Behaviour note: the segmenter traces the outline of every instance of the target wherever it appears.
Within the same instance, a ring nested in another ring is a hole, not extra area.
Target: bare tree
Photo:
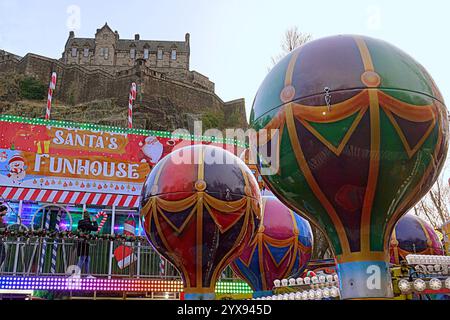
[[[323,259],[332,258],[333,254],[329,245],[328,241],[325,236],[318,228],[311,224],[311,227],[314,239],[313,244],[313,248],[312,252],[311,259],[315,260],[316,259]]]
[[[299,31],[297,26],[294,26],[287,29],[284,34],[282,39],[281,46],[282,52],[279,54],[271,58],[272,62],[272,66],[276,65],[282,58],[294,50],[298,47],[311,40],[312,39],[312,35],[308,33],[304,33]]]
[[[427,220],[435,229],[439,229],[446,221],[450,220],[450,213],[449,209],[450,205],[450,188],[447,181],[444,181],[443,175],[442,173],[433,186],[423,199],[419,201],[414,208],[414,214]]]

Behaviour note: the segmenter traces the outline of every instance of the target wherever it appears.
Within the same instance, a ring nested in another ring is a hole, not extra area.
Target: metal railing
[[[76,266],[80,267],[81,274],[89,274],[93,276],[139,278],[180,279],[178,271],[167,261],[164,265],[164,273],[160,269],[161,256],[144,240],[137,240],[130,242],[123,240],[97,239],[91,240],[71,238],[23,237],[9,237],[0,238],[0,275],[34,276],[55,275],[66,275],[72,273]],[[110,252],[116,252],[117,247],[125,260],[128,256],[133,262],[128,266],[121,268],[117,260]],[[80,262],[80,255],[85,253],[86,247],[89,252],[89,258],[84,264]],[[85,268],[88,261],[89,267]]]
[[[131,241],[127,239],[107,239],[103,238],[87,239],[72,237],[20,236],[4,236],[0,237],[0,275],[25,276],[45,276],[70,275],[79,266],[82,275],[91,275],[96,277],[125,278],[154,278],[172,280],[180,279],[179,271],[165,259],[163,273],[160,264],[162,258],[144,238],[136,238]],[[117,260],[112,253],[119,253],[124,259],[133,259],[130,265],[121,268]],[[84,254],[87,247],[89,251],[89,270],[86,269],[86,265],[80,264],[80,254]],[[231,269],[227,268],[222,276],[223,279],[229,279],[233,277]],[[121,252],[117,252],[117,247]]]

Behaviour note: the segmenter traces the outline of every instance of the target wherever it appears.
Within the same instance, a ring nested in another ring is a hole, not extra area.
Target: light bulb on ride
[[[445,288],[450,289],[450,277],[448,277],[445,281]]]
[[[439,279],[435,278],[433,278],[429,281],[429,285],[431,289],[436,290],[440,290],[442,287],[442,283]]]
[[[338,297],[339,293],[338,294],[338,289],[336,287],[332,287],[330,290],[330,293],[331,297]]]
[[[398,283],[398,285],[399,289],[403,292],[408,292],[411,288],[411,284],[408,280],[404,279],[401,279]]]
[[[319,283],[325,283],[326,281],[326,277],[324,275],[320,275],[319,278]]]
[[[325,298],[329,298],[330,296],[330,289],[328,288],[324,288],[323,291],[323,297]]]
[[[317,289],[316,291],[315,289],[315,299],[317,300],[321,300],[323,296],[323,293],[321,289]]]
[[[416,279],[414,282],[414,288],[418,291],[420,292],[426,289],[426,284],[424,280],[420,279]]]

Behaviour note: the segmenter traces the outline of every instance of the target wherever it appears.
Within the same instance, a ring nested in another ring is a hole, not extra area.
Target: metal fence
[[[83,275],[91,275],[96,277],[153,278],[172,280],[181,278],[175,267],[166,260],[161,266],[161,257],[145,239],[138,238],[134,241],[128,242],[122,239],[118,240],[104,239],[87,240],[76,238],[59,238],[9,236],[0,238],[0,275],[31,276],[68,275],[78,271]],[[114,253],[121,255],[124,261],[131,259],[132,263],[125,267],[120,265],[118,260],[114,257]],[[227,268],[222,275],[223,280],[234,277],[231,269]],[[80,254],[85,253],[87,247],[89,251],[89,260],[80,258]]]

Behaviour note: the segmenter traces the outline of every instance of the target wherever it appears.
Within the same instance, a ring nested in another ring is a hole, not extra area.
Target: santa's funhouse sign
[[[121,133],[82,128],[52,126],[40,124],[0,121],[0,186],[73,191],[134,195],[140,195],[142,186],[152,167],[163,157],[175,149],[201,142],[185,139],[126,133]],[[227,146],[216,144],[222,147]]]

